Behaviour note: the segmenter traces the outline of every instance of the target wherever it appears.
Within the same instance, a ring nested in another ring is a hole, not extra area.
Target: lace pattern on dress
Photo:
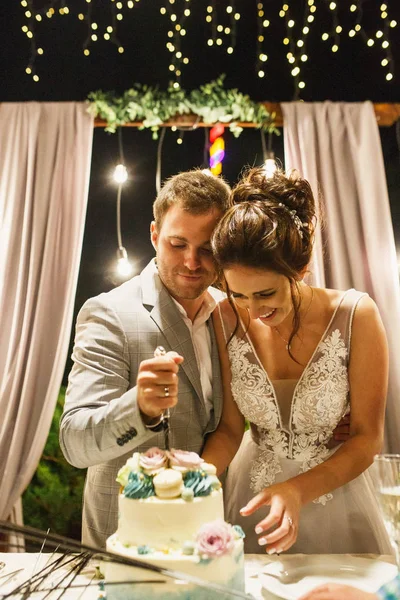
[[[254,363],[249,360],[248,356],[252,354],[252,347],[248,341],[240,339],[235,336],[230,343],[228,349],[231,363],[232,381],[231,387],[234,399],[243,415],[250,421],[260,427],[266,429],[270,429],[279,427],[279,415],[276,409],[275,398],[273,387],[266,373],[259,365]]]
[[[258,428],[259,455],[252,465],[250,473],[251,489],[256,493],[274,483],[277,474],[282,471],[279,458],[289,458],[299,463],[299,473],[305,472],[326,460],[330,452],[326,445],[339,421],[348,407],[348,394],[349,388],[347,370],[348,351],[338,328],[322,339],[298,383],[293,397],[289,430],[282,427],[279,409],[274,389],[266,372],[258,362],[251,345],[248,340],[234,336],[229,344],[228,349],[232,372],[232,391],[234,399],[243,415]],[[327,494],[313,501],[324,505],[332,498],[332,494]]]

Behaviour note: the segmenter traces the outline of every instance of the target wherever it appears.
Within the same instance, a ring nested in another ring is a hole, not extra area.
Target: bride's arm
[[[263,505],[271,505],[271,510],[267,518],[261,521],[257,527],[268,545],[268,551],[285,551],[293,544],[297,536],[297,528],[301,506],[340,487],[355,478],[370,466],[376,453],[380,452],[383,440],[385,407],[388,378],[388,351],[385,331],[377,308],[372,299],[364,295],[359,302],[353,320],[349,366],[349,377],[351,408],[350,437],[335,453],[324,462],[308,471],[293,478],[284,483],[271,486],[253,498],[241,512],[244,516],[252,513]],[[271,526],[281,524],[273,533],[266,535]]]
[[[231,374],[229,358],[220,318],[217,307],[214,311],[213,316],[213,321],[220,361],[223,391],[223,406],[221,418],[217,429],[211,434],[207,438],[202,454],[202,458],[207,462],[214,464],[217,468],[217,474],[220,475],[230,463],[239,448],[244,432],[244,418],[233,399],[230,385],[231,383]]]

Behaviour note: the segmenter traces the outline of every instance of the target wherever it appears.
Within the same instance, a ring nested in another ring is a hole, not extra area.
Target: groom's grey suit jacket
[[[88,468],[84,493],[82,537],[84,543],[104,547],[106,538],[117,529],[118,499],[119,486],[115,480],[118,470],[135,451],[143,451],[153,446],[165,447],[163,433],[154,433],[144,427],[137,404],[136,380],[140,361],[153,357],[154,349],[161,345],[184,356],[184,361],[179,370],[179,397],[177,406],[171,410],[170,427],[170,439],[171,447],[201,452],[206,434],[215,429],[221,416],[222,404],[222,388],[218,355],[211,317],[208,322],[212,343],[213,395],[213,410],[208,420],[201,386],[200,377],[190,333],[176,305],[159,279],[154,261],[151,261],[141,274],[109,292],[88,300],[81,309],[77,319],[75,343],[73,353],[74,365],[70,373],[64,412],[60,422],[60,442],[64,455],[71,464],[79,468]],[[220,291],[209,289],[216,300],[222,296]]]

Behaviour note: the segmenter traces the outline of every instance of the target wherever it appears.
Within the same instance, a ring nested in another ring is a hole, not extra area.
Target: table
[[[0,577],[4,574],[19,570],[15,575],[13,581],[4,584],[5,577],[0,579],[0,598],[17,585],[15,584],[21,583],[45,566],[49,558],[50,554],[26,553],[0,553],[0,562],[4,562],[5,566],[0,572]],[[245,560],[246,592],[253,595],[258,600],[273,600],[278,597],[262,588],[258,575],[272,561],[281,560],[278,556],[272,557],[265,554],[247,554]],[[79,586],[69,590],[62,598],[66,600],[99,600],[99,589],[95,577],[95,562],[88,565],[76,579],[74,585]],[[359,555],[359,557],[372,558],[394,564],[393,556]],[[50,594],[50,600],[58,597]],[[355,555],[342,555],[345,556],[357,556]],[[300,555],[289,555],[295,557]],[[54,585],[57,586],[56,579]]]

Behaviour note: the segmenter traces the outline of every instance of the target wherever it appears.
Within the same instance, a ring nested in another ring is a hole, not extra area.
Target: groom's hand
[[[350,436],[350,413],[343,417],[333,432],[332,437],[327,444],[327,448],[333,448],[342,443],[348,440]]]
[[[162,356],[157,356],[151,359],[145,360],[140,363],[137,380],[137,402],[142,415],[146,418],[153,419],[161,415],[163,411],[176,405],[178,398],[178,375],[179,365],[183,362],[184,358],[175,352],[171,351]]]

